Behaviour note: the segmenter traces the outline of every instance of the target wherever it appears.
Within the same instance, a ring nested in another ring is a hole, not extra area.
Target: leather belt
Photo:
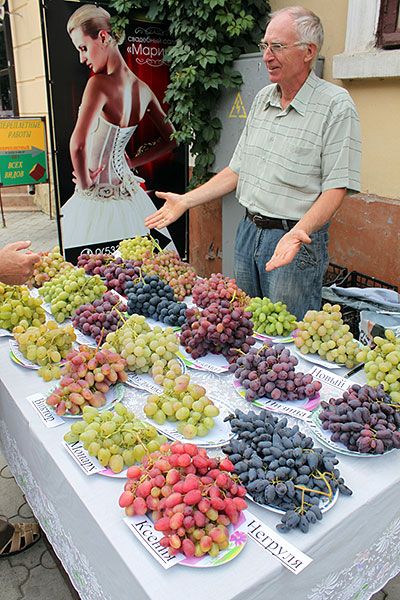
[[[291,229],[299,222],[294,220],[283,219],[268,217],[259,214],[251,213],[246,208],[246,217],[251,221],[258,227],[262,229],[283,229],[281,230]]]

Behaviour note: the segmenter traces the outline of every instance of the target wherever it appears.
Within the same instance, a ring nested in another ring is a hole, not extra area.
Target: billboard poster
[[[44,17],[53,119],[53,130],[56,159],[59,205],[58,210],[63,248],[67,260],[74,262],[81,252],[113,252],[123,238],[149,234],[143,220],[163,204],[155,195],[156,190],[184,193],[187,183],[187,149],[170,140],[174,125],[166,118],[167,106],[162,102],[169,82],[169,69],[164,60],[165,50],[174,42],[169,35],[165,24],[133,18],[126,30],[124,39],[116,39],[111,33],[108,6],[65,0],[47,0],[44,6]],[[186,257],[187,239],[187,220],[185,216],[169,227],[150,232],[163,248],[176,249],[182,257]]]

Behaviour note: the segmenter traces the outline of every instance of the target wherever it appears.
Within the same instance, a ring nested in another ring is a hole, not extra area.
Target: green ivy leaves
[[[233,61],[243,52],[255,52],[257,44],[263,33],[267,15],[270,8],[266,0],[110,0],[110,5],[117,14],[112,20],[113,28],[120,33],[126,28],[133,11],[138,10],[145,13],[149,20],[166,20],[169,25],[169,32],[177,43],[166,52],[165,59],[170,65],[170,82],[164,99],[170,105],[169,116],[176,129],[174,136],[177,142],[190,145],[192,153],[196,158],[191,184],[191,188],[203,182],[209,177],[214,159],[213,149],[220,138],[221,122],[213,115],[222,91],[227,88],[238,88],[242,81],[240,74],[233,69]]]

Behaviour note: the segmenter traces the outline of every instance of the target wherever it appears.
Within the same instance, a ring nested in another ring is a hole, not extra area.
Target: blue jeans
[[[235,276],[238,286],[251,296],[268,297],[274,302],[281,301],[287,305],[288,310],[298,318],[302,319],[307,310],[314,309],[319,310],[321,305],[321,296],[322,280],[328,264],[328,224],[311,235],[312,243],[308,245],[303,245],[291,263],[267,273],[264,266],[272,256],[278,242],[289,229],[260,229],[246,217],[240,222],[237,232],[235,246]]]

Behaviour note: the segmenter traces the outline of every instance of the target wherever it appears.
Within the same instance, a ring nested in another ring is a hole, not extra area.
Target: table
[[[206,597],[210,600],[285,600],[292,597],[298,600],[366,600],[400,571],[400,546],[398,542],[400,531],[400,453],[396,451],[384,456],[373,458],[355,458],[340,456],[340,468],[346,482],[354,491],[353,497],[340,497],[336,505],[310,533],[290,532],[288,540],[312,558],[314,562],[297,576],[288,571],[274,558],[250,540],[237,558],[224,566],[205,570],[176,566],[166,571],[145,551],[123,522],[123,512],[117,504],[123,485],[122,481],[96,475],[89,477],[82,472],[62,446],[61,441],[71,422],[51,429],[45,427],[26,398],[30,394],[47,391],[53,385],[44,383],[37,374],[14,364],[8,356],[8,338],[0,338],[0,433],[4,454],[35,515],[70,577],[82,600],[180,600],[188,597],[192,600]],[[231,376],[191,371],[194,379],[206,385],[213,395],[222,398],[230,404],[244,404],[230,384]],[[249,509],[259,519],[274,529],[277,522],[277,516],[249,502]],[[126,401],[128,405],[136,405],[142,392],[130,389]]]

